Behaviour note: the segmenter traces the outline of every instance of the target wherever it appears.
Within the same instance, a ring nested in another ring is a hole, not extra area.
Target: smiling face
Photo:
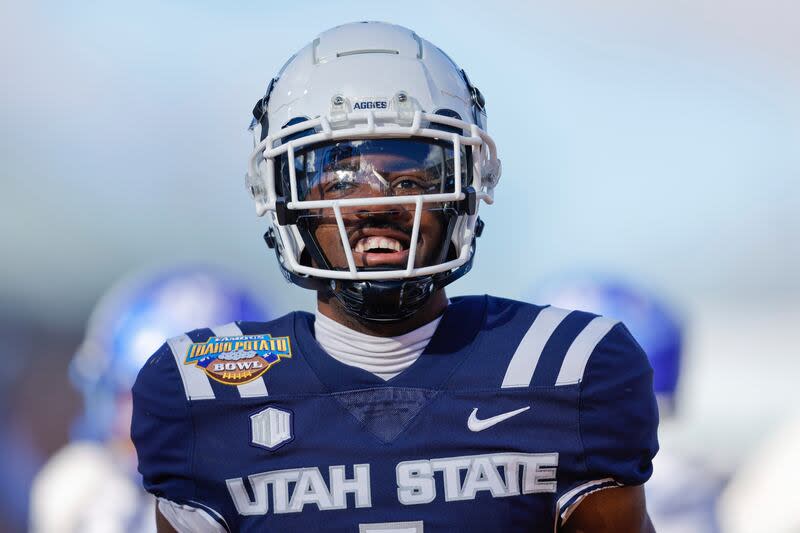
[[[398,154],[376,153],[338,159],[335,166],[324,171],[316,186],[310,189],[307,200],[328,200],[354,198],[394,197],[436,193],[440,192],[441,178],[428,169],[420,168],[416,161]],[[341,211],[349,245],[357,268],[376,267],[401,269],[408,265],[416,205],[397,203],[377,206],[342,207]],[[440,204],[424,204],[421,216],[414,263],[415,267],[430,265],[437,261],[442,248],[445,229],[445,218]],[[308,213],[313,219],[313,234],[330,266],[336,269],[346,269],[348,265],[338,226],[332,209],[321,209]]]

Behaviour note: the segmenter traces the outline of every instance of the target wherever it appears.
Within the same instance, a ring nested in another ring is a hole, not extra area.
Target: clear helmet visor
[[[312,146],[295,154],[293,160],[294,172],[290,172],[288,159],[284,156],[279,162],[281,187],[287,192],[294,189],[300,202],[309,202],[309,208],[298,211],[297,227],[303,239],[311,266],[336,270],[349,270],[351,263],[358,271],[404,269],[438,265],[445,262],[452,253],[449,245],[457,215],[452,196],[456,190],[455,169],[457,163],[452,143],[430,139],[368,139],[335,142]],[[466,150],[462,148],[460,156],[461,188],[468,186],[471,169]]]

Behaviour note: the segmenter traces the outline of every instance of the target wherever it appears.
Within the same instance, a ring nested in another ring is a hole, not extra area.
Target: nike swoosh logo
[[[504,413],[485,419],[481,420],[477,418],[477,414],[478,408],[474,408],[469,417],[467,423],[468,429],[473,432],[480,432],[508,419],[530,409],[530,405],[516,410]]]

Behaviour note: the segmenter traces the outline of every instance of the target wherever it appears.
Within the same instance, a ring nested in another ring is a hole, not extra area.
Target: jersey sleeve
[[[191,473],[192,456],[194,437],[190,411],[175,359],[168,344],[164,344],[147,362],[141,370],[133,387],[133,413],[131,429],[131,436],[137,451],[138,469],[142,476],[145,489],[157,497],[180,503],[189,502],[194,498],[195,488]]]
[[[591,493],[607,488],[626,485],[641,485],[652,475],[652,461],[658,449],[657,435],[658,413],[653,387],[653,373],[646,355],[623,324],[617,323],[599,343],[589,358],[580,387],[579,416],[580,437],[583,449],[583,468],[567,483],[558,489],[558,511],[563,522],[582,500]]]

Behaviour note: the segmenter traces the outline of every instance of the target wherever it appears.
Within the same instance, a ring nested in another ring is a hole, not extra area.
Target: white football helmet
[[[483,97],[464,72],[443,51],[405,27],[379,22],[342,24],[323,33],[289,59],[253,109],[254,150],[250,156],[246,184],[255,201],[258,216],[269,215],[272,225],[264,238],[275,251],[286,278],[303,287],[333,292],[349,312],[369,320],[397,320],[417,311],[434,291],[469,271],[482,224],[477,215],[480,200],[491,203],[501,170],[495,144],[486,132],[486,116]],[[425,232],[426,220],[436,220],[437,231]],[[335,247],[324,241],[324,236],[335,238]]]

